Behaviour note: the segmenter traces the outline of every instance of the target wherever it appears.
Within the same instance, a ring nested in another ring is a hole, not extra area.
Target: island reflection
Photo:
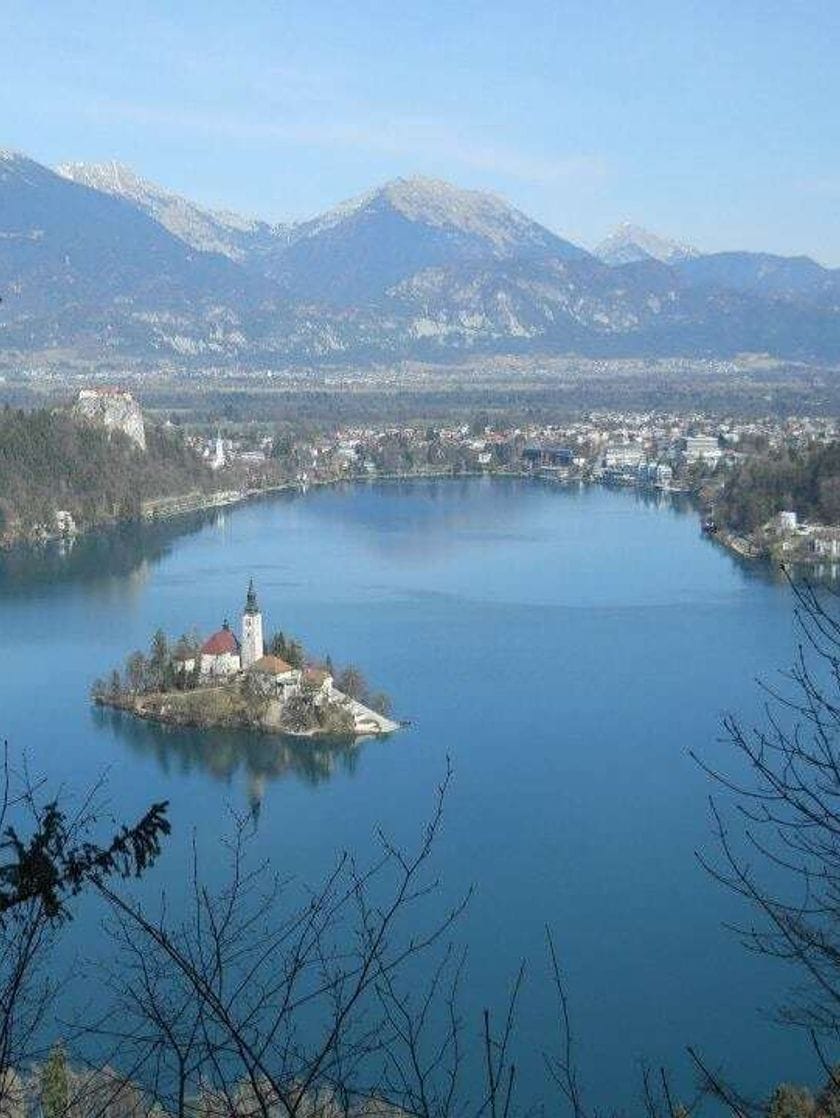
[[[219,781],[230,782],[237,774],[244,774],[251,811],[258,813],[267,782],[293,777],[309,785],[322,784],[338,774],[354,774],[366,739],[351,741],[300,738],[249,733],[244,731],[204,730],[177,728],[138,719],[127,713],[107,708],[96,707],[90,712],[95,725],[114,733],[137,755],[154,757],[160,769],[168,775],[181,775],[203,771]]]

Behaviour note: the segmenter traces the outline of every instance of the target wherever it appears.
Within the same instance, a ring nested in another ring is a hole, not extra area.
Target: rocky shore
[[[133,693],[103,694],[93,696],[96,705],[124,711],[139,718],[171,726],[190,728],[243,730],[305,738],[355,738],[387,735],[399,729],[401,725],[334,689],[329,700],[313,706],[304,718],[296,708],[294,718],[287,705],[272,697],[259,695],[250,690],[245,679],[237,678],[216,686],[207,686],[188,691],[171,691],[137,694]]]

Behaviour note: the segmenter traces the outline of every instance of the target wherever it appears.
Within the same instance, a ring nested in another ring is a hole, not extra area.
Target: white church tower
[[[259,608],[252,579],[249,584],[242,621],[241,662],[242,669],[246,670],[264,655],[262,615]]]

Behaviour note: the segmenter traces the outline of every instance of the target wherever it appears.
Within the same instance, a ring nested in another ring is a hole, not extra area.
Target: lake
[[[469,945],[470,1008],[500,1005],[522,957],[530,966],[520,1013],[522,1082],[540,1095],[543,1075],[538,1048],[551,1026],[552,1003],[545,990],[545,925],[550,925],[567,979],[584,1083],[596,1105],[631,1106],[638,1092],[638,1062],[665,1063],[687,1077],[686,1045],[692,1043],[749,1089],[816,1074],[807,1043],[774,1025],[767,1013],[783,1001],[790,974],[745,952],[723,923],[744,912],[699,866],[694,852],[713,849],[707,802],[710,785],[687,751],[715,751],[723,713],[734,709],[748,722],[760,708],[755,676],[768,677],[791,662],[795,639],[790,590],[745,567],[701,535],[696,515],[628,492],[558,487],[516,480],[467,480],[351,485],[268,499],[215,515],[81,539],[68,551],[18,552],[0,561],[1,734],[53,782],[82,791],[104,773],[116,814],[128,819],[154,799],[170,799],[175,834],[153,876],[155,889],[184,880],[193,833],[210,859],[231,810],[255,813],[260,850],[283,871],[313,879],[328,870],[338,849],[370,850],[375,826],[409,840],[427,819],[449,756],[455,773],[434,864],[453,894],[473,884],[476,891],[460,932]],[[354,661],[412,725],[395,736],[343,752],[249,736],[181,734],[90,709],[88,684],[149,640],[158,625],[175,635],[196,625],[204,634],[239,618],[249,577],[254,578],[268,631],[279,627],[337,663]],[[89,951],[94,917],[82,910],[67,943]]]

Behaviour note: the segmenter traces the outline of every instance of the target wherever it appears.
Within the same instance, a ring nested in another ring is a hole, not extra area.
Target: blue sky
[[[166,3],[3,0],[0,4],[0,81],[5,109],[0,146],[20,149],[42,161],[121,159],[146,176],[200,201],[275,219],[303,218],[394,176],[423,173],[501,194],[563,235],[590,246],[621,220],[635,221],[708,250],[747,248],[808,255],[840,266],[840,4],[799,0],[625,0],[484,2],[293,2],[189,0]]]

